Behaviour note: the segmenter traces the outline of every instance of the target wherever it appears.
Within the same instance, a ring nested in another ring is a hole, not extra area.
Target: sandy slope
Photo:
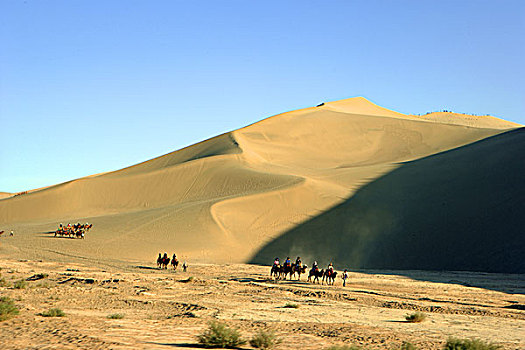
[[[11,197],[14,194],[5,192],[0,192],[0,199]]]
[[[48,250],[88,257],[106,257],[118,253],[119,257],[147,259],[155,256],[160,251],[176,251],[192,261],[213,262],[245,262],[255,256],[265,245],[312,218],[349,199],[362,187],[399,167],[401,163],[415,160],[472,143],[500,133],[517,125],[494,118],[435,114],[422,117],[409,116],[382,108],[362,98],[354,98],[282,114],[131,167],[117,171],[75,180],[12,198],[0,200],[0,229],[16,229],[20,249]],[[59,222],[89,221],[96,225],[85,241],[49,238],[44,232],[53,230]],[[340,224],[345,222],[345,217],[338,217]]]

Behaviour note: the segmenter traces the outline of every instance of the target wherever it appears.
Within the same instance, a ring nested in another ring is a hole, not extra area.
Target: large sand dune
[[[17,230],[16,240],[5,251],[20,249],[29,252],[46,251],[90,257],[118,255],[125,259],[151,259],[160,251],[176,251],[187,259],[204,262],[268,262],[277,254],[299,254],[320,259],[334,259],[339,263],[365,267],[474,269],[490,271],[523,271],[523,265],[511,268],[512,261],[496,262],[503,249],[510,254],[524,247],[518,231],[507,229],[520,222],[511,204],[523,199],[523,179],[514,175],[512,185],[507,186],[500,177],[523,169],[523,137],[521,132],[508,133],[486,141],[481,151],[471,150],[468,145],[519,126],[490,116],[476,117],[448,113],[434,114],[421,117],[401,114],[378,106],[362,98],[353,98],[282,114],[125,169],[79,179],[18,196],[0,200],[0,229],[8,228]],[[355,248],[355,235],[372,240],[382,235],[417,234],[419,240],[409,240],[411,251],[425,251],[417,243],[441,242],[440,248],[447,249],[457,243],[457,237],[447,232],[441,240],[436,238],[437,229],[421,223],[443,221],[446,214],[454,230],[472,229],[463,241],[474,241],[468,254],[486,253],[487,249],[476,245],[475,237],[485,237],[481,244],[500,242],[490,265],[471,263],[471,259],[457,259],[440,264],[440,254],[433,254],[431,262],[389,253],[408,240],[382,239],[382,246],[361,245],[362,250]],[[85,240],[50,239],[45,233],[61,223],[80,221],[94,222],[95,228]],[[364,190],[369,192],[377,205],[370,207],[359,205],[362,215],[355,212],[339,214],[338,210],[363,197]],[[383,229],[384,213],[377,212],[395,207],[397,202],[408,204],[389,213],[398,226],[395,231]],[[343,230],[359,216],[367,217],[366,224],[349,233]],[[408,187],[407,192],[381,187],[385,180]],[[482,215],[491,225],[469,226],[475,215]],[[496,162],[480,164],[483,177],[473,168],[485,155]],[[472,202],[460,200],[472,195],[479,186],[481,191],[472,200],[481,205],[464,208]],[[509,200],[501,206],[482,205],[491,202],[494,193],[500,201]],[[457,157],[434,155],[453,149]],[[498,179],[500,186],[490,188],[487,179]],[[380,263],[372,257],[375,253],[386,257]],[[438,207],[446,206],[448,210],[434,210],[433,202]],[[440,177],[438,171],[446,171],[446,176]],[[446,196],[446,202],[440,196],[441,190]],[[311,229],[312,222],[321,222]],[[381,233],[373,232],[379,226]],[[327,239],[316,240],[319,235]]]

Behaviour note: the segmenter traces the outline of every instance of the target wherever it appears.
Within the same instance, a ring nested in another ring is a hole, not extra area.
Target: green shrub
[[[415,312],[415,313],[406,316],[406,321],[414,323],[422,322],[426,319],[426,315],[423,313],[419,312]]]
[[[27,284],[25,280],[20,280],[13,283],[15,284],[12,286],[16,289],[25,289],[27,286]]]
[[[53,308],[46,311],[38,314],[39,316],[48,317],[61,317],[65,316],[65,314],[61,309],[57,308]]]
[[[273,331],[268,331],[260,330],[249,342],[252,347],[260,349],[271,349],[275,346],[281,343],[281,339],[277,338],[277,337]]]
[[[236,347],[242,345],[246,343],[246,341],[242,339],[240,333],[235,329],[229,328],[223,323],[213,321],[209,323],[209,328],[203,333],[197,337],[200,344],[201,344],[205,347],[219,347],[223,348],[230,347]]]
[[[293,303],[289,303],[285,304],[284,308],[299,308],[299,304]]]
[[[11,299],[7,297],[0,297],[0,321],[4,321],[15,316],[19,314],[19,310]]]
[[[124,318],[125,315],[123,314],[115,313],[117,314],[112,314],[107,316],[107,318],[112,319],[120,319]]]
[[[403,344],[398,348],[395,349],[397,350],[417,350],[418,348],[412,344],[408,342],[403,342]]]
[[[490,343],[488,343],[478,339],[467,339],[449,338],[445,345],[444,350],[495,350],[502,349],[501,346]]]
[[[0,277],[0,287],[6,287],[8,284],[6,280],[4,279],[6,278]]]

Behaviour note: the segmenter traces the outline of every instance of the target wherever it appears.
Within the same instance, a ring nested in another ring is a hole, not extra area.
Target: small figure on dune
[[[14,233],[11,229],[9,237],[10,236],[14,236]]]
[[[187,261],[184,261],[182,266],[183,270],[183,272],[186,272],[188,267],[187,263],[185,262]]]
[[[345,269],[342,276],[343,282],[343,287],[347,286],[346,285],[346,280],[348,277],[347,269]]]

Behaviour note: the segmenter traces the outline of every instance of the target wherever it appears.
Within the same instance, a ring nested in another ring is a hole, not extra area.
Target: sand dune
[[[267,258],[268,247],[275,247],[275,251],[297,253],[280,246],[294,231],[326,211],[348,201],[365,186],[403,167],[404,162],[414,161],[479,141],[518,126],[492,117],[473,117],[447,113],[427,115],[423,117],[406,115],[380,107],[362,98],[353,98],[281,114],[168,154],[121,170],[75,180],[15,197],[0,200],[0,228],[13,227],[19,233],[12,249],[42,249],[94,257],[111,255],[117,251],[121,258],[149,259],[161,251],[177,251],[193,261],[208,262],[246,262],[252,259],[262,262]],[[52,230],[60,222],[80,221],[94,222],[95,228],[84,242],[50,238],[35,233]],[[340,259],[341,263],[356,261],[355,251],[348,251],[348,257],[339,250],[336,257],[327,246],[330,257]],[[346,216],[337,216],[333,226],[343,226],[348,222]],[[453,269],[470,268],[459,263]],[[332,235],[341,233],[335,230],[325,233]],[[456,164],[458,170],[465,169],[462,164]],[[427,191],[428,187],[423,187],[414,191]],[[423,263],[420,268],[434,268]],[[512,156],[504,161],[512,163]]]
[[[525,262],[521,254],[525,249],[525,238],[523,234],[525,219],[520,213],[525,212],[525,163],[521,159],[525,153],[525,129],[521,128],[491,137],[466,146],[406,163],[389,173],[359,189],[355,195],[342,203],[296,227],[272,241],[254,257],[253,262],[262,263],[276,256],[299,254],[310,257],[324,257],[319,261],[324,264],[331,260],[350,268],[414,270],[460,270],[521,273],[525,272]]]
[[[0,192],[0,199],[11,197],[14,194],[5,192]]]

